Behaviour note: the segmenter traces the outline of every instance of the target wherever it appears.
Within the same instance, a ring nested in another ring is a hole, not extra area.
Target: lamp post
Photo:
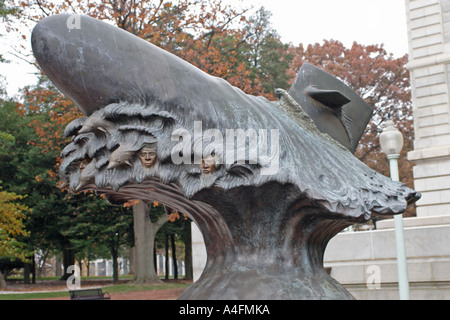
[[[391,179],[395,181],[399,181],[398,162],[403,145],[403,135],[395,126],[393,121],[389,119],[386,122],[386,127],[380,135],[380,145],[382,150],[386,155],[389,161]],[[403,218],[401,214],[394,215],[397,258],[398,279],[399,285],[399,294],[401,300],[410,300],[409,291],[408,272],[407,265],[404,235]]]

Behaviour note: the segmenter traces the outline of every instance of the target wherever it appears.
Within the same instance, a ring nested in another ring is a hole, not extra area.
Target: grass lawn
[[[172,289],[185,288],[189,287],[190,283],[170,282],[165,282],[158,284],[134,284],[130,283],[109,285],[103,288],[103,292],[114,293],[125,293],[135,291],[162,290],[165,289]],[[24,300],[46,298],[65,297],[69,297],[68,291],[60,291],[58,292],[50,292],[28,293],[2,294],[0,294],[0,300]]]

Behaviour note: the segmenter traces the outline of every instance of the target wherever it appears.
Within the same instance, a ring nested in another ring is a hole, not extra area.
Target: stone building
[[[450,299],[450,134],[450,0],[405,0],[409,48],[409,62],[407,66],[411,74],[412,97],[415,133],[414,150],[408,153],[408,159],[414,162],[414,174],[415,190],[422,194],[422,199],[417,202],[417,217],[404,219],[404,231],[410,293],[411,299]],[[359,299],[398,299],[398,281],[396,263],[394,224],[392,220],[377,222],[377,230],[364,232],[344,233],[337,235],[330,243],[325,254],[325,266],[332,267],[331,275],[343,284]]]
[[[406,0],[406,7],[408,26],[409,48],[410,61],[406,67],[410,70],[412,89],[412,99],[414,110],[414,117],[415,135],[414,150],[408,154],[408,159],[415,162],[414,172],[415,189],[422,194],[422,198],[417,204],[417,217],[444,216],[450,216],[450,89],[449,85],[450,59],[450,0]]]

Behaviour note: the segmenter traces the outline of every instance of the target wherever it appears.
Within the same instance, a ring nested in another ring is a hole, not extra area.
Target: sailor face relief
[[[202,159],[202,163],[200,166],[201,169],[204,174],[211,174],[215,172],[216,170],[215,161],[215,157],[211,156],[204,159]]]
[[[92,159],[84,159],[79,163],[79,167],[80,171],[84,170],[87,166],[88,165],[90,164],[91,160]]]
[[[148,146],[144,146],[140,151],[139,156],[144,167],[148,168],[153,167],[156,163],[157,157],[156,150],[153,148]]]

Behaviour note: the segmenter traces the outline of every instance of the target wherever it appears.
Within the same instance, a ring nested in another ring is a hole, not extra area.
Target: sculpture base
[[[194,283],[187,289],[183,293],[178,299],[181,300],[354,300],[354,298],[344,287],[326,273],[325,269],[317,270],[313,272],[302,272],[296,265],[289,268],[282,266],[277,263],[263,266],[259,265],[251,266],[240,265],[235,262],[227,266],[222,266],[217,271],[217,264],[213,267],[206,269],[198,281]]]
[[[174,184],[167,185],[155,180],[148,180],[139,185],[129,185],[117,191],[109,190],[98,191],[107,193],[110,200],[115,201],[130,199],[140,199],[147,202],[158,201],[169,207],[186,214],[196,222],[202,232],[206,247],[208,259],[203,275],[181,295],[179,299],[254,300],[268,300],[353,299],[350,293],[328,274],[323,267],[323,256],[329,240],[346,227],[357,221],[329,211],[320,204],[309,198],[292,184],[283,184],[271,182],[258,187],[242,187],[226,190],[216,187],[203,190],[190,199],[186,198],[178,185]]]

